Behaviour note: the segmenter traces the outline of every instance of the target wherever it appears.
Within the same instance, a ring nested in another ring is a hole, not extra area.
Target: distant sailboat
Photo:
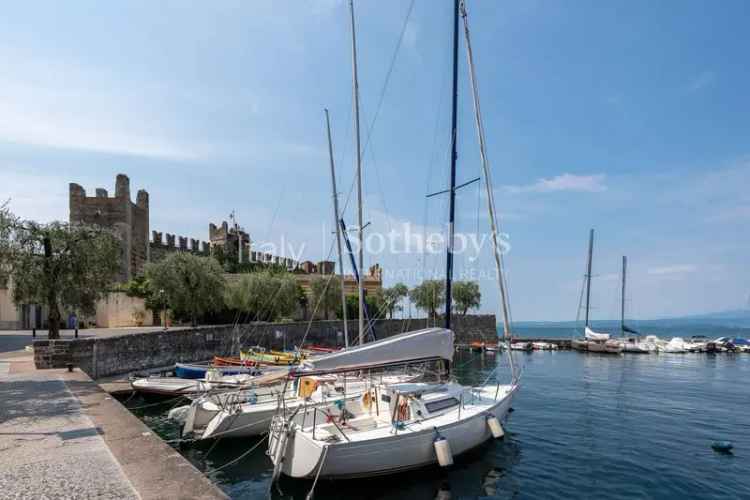
[[[627,256],[622,256],[622,262],[621,315],[621,332],[623,339],[623,352],[640,354],[646,354],[652,352],[651,344],[640,341],[640,334],[635,330],[628,327],[625,323],[625,308],[626,286],[627,262]]]
[[[609,334],[596,332],[591,328],[589,319],[592,266],[594,231],[592,228],[590,234],[588,250],[586,281],[586,296],[584,338],[574,338],[570,344],[575,350],[613,354],[618,354],[622,352],[623,348],[621,343],[611,339]]]

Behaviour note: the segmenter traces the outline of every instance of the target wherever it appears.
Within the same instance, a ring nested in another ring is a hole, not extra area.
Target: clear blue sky
[[[468,7],[497,200],[511,247],[507,260],[515,320],[575,319],[589,227],[596,227],[594,318],[617,316],[620,256],[630,258],[628,309],[632,317],[645,318],[696,313],[747,306],[750,293],[750,193],[750,78],[747,2],[527,1],[470,1]],[[340,189],[346,195],[353,180],[348,8],[341,0],[313,2],[220,2],[214,5],[183,2],[14,2],[5,6],[0,23],[0,194],[20,216],[42,220],[67,219],[67,182],[113,190],[115,173],[128,173],[134,191],[143,187],[151,193],[151,228],[206,240],[208,222],[225,220],[233,208],[256,242],[287,240],[313,261],[329,255],[332,217],[323,108],[331,109]],[[402,233],[407,222],[415,233],[444,229],[446,201],[424,196],[446,186],[448,168],[451,1],[415,1],[365,156],[365,210],[371,233]],[[356,2],[364,137],[371,125],[410,2]],[[459,181],[475,177],[480,170],[462,39],[460,58]],[[443,271],[443,252],[435,254],[379,254],[366,257],[394,272]],[[459,193],[457,230],[464,233],[486,232],[483,200],[475,184]],[[456,272],[493,272],[488,246],[474,259],[470,252],[458,256]],[[497,295],[492,280],[482,276],[483,311],[496,311]],[[351,202],[345,215],[351,226],[356,220]]]

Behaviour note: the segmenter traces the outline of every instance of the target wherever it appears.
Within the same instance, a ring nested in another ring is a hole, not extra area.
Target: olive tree
[[[238,281],[227,286],[225,294],[225,302],[227,307],[247,314],[255,320],[264,321],[272,321],[292,315],[304,296],[292,273],[282,272],[261,271],[243,274]]]
[[[335,316],[338,311],[342,309],[341,300],[341,279],[336,276],[330,275],[328,276],[322,276],[314,278],[311,283],[311,303],[312,307],[323,311],[324,318],[328,320],[330,311],[334,311]]]
[[[466,315],[469,309],[475,309],[480,307],[481,303],[481,294],[478,283],[473,281],[457,281],[453,283],[452,296],[454,304],[454,309],[463,316]]]
[[[383,299],[390,319],[393,319],[394,312],[402,310],[401,301],[409,295],[409,291],[406,285],[402,283],[397,283],[393,286],[383,290]]]
[[[48,309],[48,338],[58,339],[61,320],[60,308],[90,315],[95,314],[97,301],[108,292],[118,273],[121,249],[119,239],[109,230],[96,226],[55,222],[45,224],[21,220],[12,214],[4,203],[0,208],[0,280],[5,281],[9,278],[12,285],[12,300],[17,305],[32,303],[46,305]]]
[[[196,326],[198,317],[210,312],[220,310],[224,304],[224,285],[223,270],[217,261],[211,257],[203,257],[184,252],[175,252],[156,263],[151,263],[146,266],[146,277],[151,288],[164,296],[169,308],[173,310],[176,315],[190,318],[192,326]]]
[[[409,292],[409,297],[416,307],[427,312],[429,317],[436,317],[438,309],[445,303],[445,283],[441,280],[425,280],[422,284],[418,285]]]

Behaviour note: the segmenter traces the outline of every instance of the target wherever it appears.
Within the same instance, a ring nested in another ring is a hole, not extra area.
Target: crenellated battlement
[[[151,261],[159,261],[169,253],[174,252],[187,252],[199,255],[206,256],[210,255],[210,246],[208,242],[198,240],[194,238],[156,231],[154,230],[150,241]]]
[[[147,191],[141,190],[137,191],[136,203],[132,202],[130,196],[130,181],[127,175],[117,174],[115,182],[115,195],[110,198],[107,189],[99,187],[94,190],[95,196],[87,196],[86,190],[78,183],[69,183],[69,219],[71,223],[79,223],[102,226],[114,230],[121,239],[123,257],[118,281],[124,282],[141,273],[145,264],[149,259],[149,204]]]

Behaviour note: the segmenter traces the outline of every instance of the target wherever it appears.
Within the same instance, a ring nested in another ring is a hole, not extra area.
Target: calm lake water
[[[493,441],[461,458],[449,469],[432,468],[372,480],[320,481],[315,490],[316,499],[399,499],[468,498],[750,498],[750,354],[679,354],[607,356],[566,351],[519,353],[516,358],[523,367],[522,387],[505,427],[507,436],[502,441]],[[263,445],[242,460],[215,473],[209,472],[236,458],[258,441],[256,437],[246,440],[223,440],[183,449],[182,453],[234,498],[266,498],[272,469]],[[479,383],[499,364],[506,365],[505,354],[489,355],[458,352],[454,361],[457,376],[463,383]],[[170,405],[149,407],[135,412],[164,439],[175,439],[179,430],[163,417]],[[312,482],[283,479],[280,484],[283,494],[274,493],[273,498],[304,499]],[[712,451],[711,442],[724,439],[734,443],[734,452],[730,456]],[[130,408],[144,403],[136,397],[126,403]]]

